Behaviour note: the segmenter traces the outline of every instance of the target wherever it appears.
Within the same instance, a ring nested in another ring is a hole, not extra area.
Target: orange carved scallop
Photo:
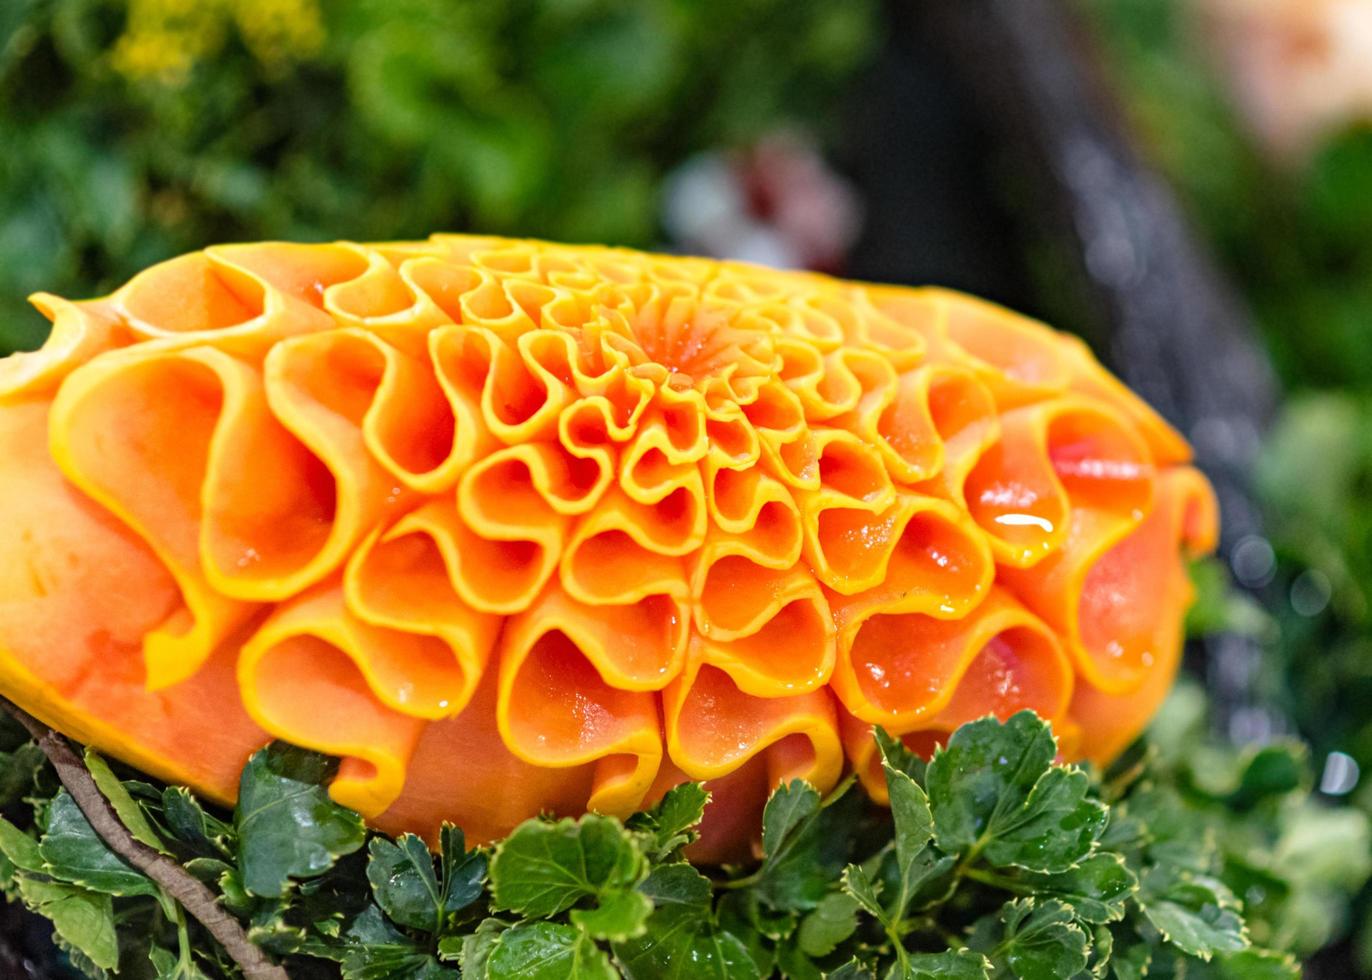
[[[829,789],[849,767],[881,795],[869,727],[877,722],[923,749],[967,719],[1031,707],[1058,726],[1066,756],[1109,759],[1145,724],[1177,670],[1188,556],[1214,547],[1215,501],[1181,437],[1071,339],[1001,308],[946,291],[852,284],[817,275],[595,247],[441,234],[417,243],[222,246],[154,266],[102,301],[34,300],[55,324],[46,347],[0,364],[0,691],[64,731],[149,772],[230,801],[245,757],[274,736],[344,758],[332,794],[387,830],[433,834],[448,819],[485,841],[535,813],[630,812],[685,778],[705,779],[716,794],[697,857],[740,855],[771,783],[798,775]]]

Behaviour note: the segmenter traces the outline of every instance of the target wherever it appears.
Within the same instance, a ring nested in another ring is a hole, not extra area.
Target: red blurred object
[[[669,177],[663,198],[663,222],[675,245],[685,250],[713,256],[746,260],[781,268],[802,268],[839,273],[861,227],[861,204],[854,189],[827,164],[812,141],[793,131],[771,135],[741,152],[716,151],[689,159]]]

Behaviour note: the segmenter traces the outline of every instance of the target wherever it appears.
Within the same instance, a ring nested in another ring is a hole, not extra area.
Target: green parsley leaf
[[[884,765],[896,769],[919,783],[925,782],[927,765],[925,760],[908,749],[900,738],[891,735],[882,727],[874,726],[874,735]]]
[[[769,798],[763,813],[763,862],[756,875],[757,881],[753,889],[759,898],[774,909],[785,912],[811,910],[830,891],[834,878],[847,861],[854,805],[859,803],[857,795],[850,792],[824,806],[815,787],[798,780],[794,780],[777,788]]]
[[[958,887],[959,879],[955,872],[958,861],[958,855],[944,855],[933,847],[928,847],[918,853],[906,868],[901,869],[898,861],[888,855],[880,867],[880,878],[885,894],[891,896],[890,908],[894,917],[904,916],[909,910],[922,908],[948,900]]]
[[[14,865],[26,871],[42,873],[46,870],[38,841],[4,818],[0,817],[0,852]]]
[[[1050,767],[1057,748],[1048,727],[1029,712],[1019,712],[1003,724],[989,716],[957,729],[944,748],[936,750],[927,772],[927,787],[935,820],[938,845],[946,851],[961,851],[972,847],[991,830],[991,819],[1022,807],[1036,782]]]
[[[483,893],[486,881],[488,863],[486,854],[479,850],[466,850],[464,831],[445,822],[440,829],[440,850],[442,873],[442,907],[445,913],[455,913],[474,903]]]
[[[934,834],[934,824],[928,800],[920,786],[906,773],[886,765],[885,772],[893,819],[896,862],[896,877],[889,909],[890,917],[896,921],[904,917],[913,900],[928,886],[947,875],[956,863],[956,855],[942,855],[928,848]]]
[[[1090,853],[1108,821],[1108,809],[1099,801],[1087,798],[1089,779],[1083,770],[1054,767],[1038,780],[1022,808],[993,823],[992,835],[983,852],[988,861],[1000,867],[1013,866],[1041,872],[1061,872],[1070,869]]]
[[[1071,909],[1057,899],[1036,902],[1033,898],[1009,901],[1002,909],[999,917],[1003,927],[1003,937],[990,954],[993,960],[1005,960],[1014,975],[1024,980],[1057,980],[1074,976],[1086,966],[1088,940],[1084,931],[1075,923]]]
[[[1051,765],[1057,748],[1049,726],[1030,711],[1021,711],[1002,724],[991,716],[964,726],[952,735],[945,749],[937,751],[927,770],[927,785],[939,847],[948,852],[980,851],[992,864],[1045,872],[1064,872],[1088,854],[1106,826],[1108,811],[1103,804],[1086,797],[1089,781],[1082,770]]]
[[[1189,955],[1208,960],[1216,952],[1233,952],[1244,949],[1248,944],[1246,929],[1239,913],[1239,903],[1227,887],[1217,879],[1168,866],[1159,866],[1148,870],[1140,881],[1139,902],[1147,919],[1169,942]]]
[[[709,881],[687,863],[657,866],[639,888],[652,901],[654,909],[643,935],[613,944],[615,953],[629,980],[758,980],[762,975],[745,946],[737,937],[718,927],[711,915],[711,891]]]
[[[444,915],[442,892],[435,872],[433,857],[424,841],[415,834],[403,834],[394,841],[375,836],[369,843],[369,859],[366,874],[377,903],[390,919],[400,925],[428,932],[437,932],[442,928]]]
[[[289,879],[311,877],[329,870],[340,857],[360,849],[367,835],[361,816],[331,801],[326,786],[336,767],[323,756],[279,743],[275,743],[253,755],[242,773],[235,822],[240,844],[238,857],[244,888],[253,895],[276,898],[285,893]]]
[[[547,917],[561,912],[583,899],[634,886],[644,874],[644,859],[633,836],[615,820],[590,813],[579,820],[564,819],[557,822],[527,821],[499,844],[489,866],[495,906],[533,917]]]
[[[154,895],[158,892],[157,886],[141,872],[129,865],[111,850],[95,832],[69,793],[63,788],[53,800],[49,815],[48,829],[40,843],[40,850],[48,873],[64,881],[83,886],[93,891],[119,896]]]
[[[694,841],[699,836],[695,829],[702,819],[709,796],[700,783],[686,781],[669,790],[658,804],[650,810],[636,814],[626,822],[627,827],[646,835],[650,843],[645,847],[651,860],[662,861],[674,857],[679,850]]]
[[[55,930],[64,943],[84,954],[96,966],[106,970],[114,970],[118,967],[119,953],[112,901],[108,894],[100,894],[78,886],[59,882],[46,882],[31,878],[21,878],[18,883],[19,892],[26,905],[51,921]]]
[[[827,956],[856,931],[858,924],[857,914],[859,907],[857,900],[848,894],[839,892],[826,895],[816,908],[801,920],[797,940],[800,950],[809,956],[817,957]]]
[[[344,937],[348,945],[340,967],[344,980],[459,980],[458,970],[440,966],[435,958],[413,940],[392,926],[376,906],[368,906],[352,923]]]
[[[461,943],[456,955],[464,980],[484,980],[487,976],[487,963],[491,952],[502,933],[512,925],[509,921],[489,916],[479,924],[474,932],[461,938]],[[439,944],[440,957],[450,959],[453,946],[452,937],[445,937]]]
[[[1138,891],[1138,881],[1119,854],[1096,853],[1071,870],[1055,874],[1024,873],[1019,879],[1041,897],[1056,897],[1070,905],[1079,921],[1094,924],[1113,922],[1123,918],[1127,899]]]
[[[934,822],[928,799],[924,790],[907,774],[888,765],[884,767],[895,831],[895,844],[902,873],[934,837]]]
[[[167,853],[165,846],[151,825],[142,809],[102,757],[92,749],[86,748],[84,752],[84,763],[97,787],[113,808],[120,821],[136,840],[157,851]]]
[[[881,903],[877,884],[873,882],[860,865],[848,865],[842,874],[842,885],[846,893],[863,909],[873,916],[886,928],[890,928],[895,924]]]
[[[46,765],[46,758],[41,749],[33,742],[24,742],[11,751],[0,753],[0,807],[7,807],[18,802],[33,790],[39,773]]]
[[[1250,948],[1236,952],[1217,955],[1212,964],[1220,980],[1300,980],[1301,968],[1289,954]]]
[[[763,852],[775,861],[785,855],[787,847],[795,840],[819,812],[821,804],[820,794],[814,787],[800,780],[793,780],[776,788],[768,799],[763,816]]]
[[[903,980],[986,980],[990,975],[990,963],[982,954],[972,950],[964,949],[939,953],[926,953],[908,954],[903,961],[898,961],[889,974],[887,978]]]
[[[642,934],[646,929],[646,922],[653,908],[651,901],[639,891],[618,891],[608,893],[602,896],[596,908],[588,910],[582,909],[573,910],[570,914],[570,921],[593,938],[611,940],[625,940]]]
[[[519,924],[501,933],[489,955],[486,965],[486,975],[492,980],[618,980],[618,974],[611,964],[608,955],[585,933],[570,926],[548,922],[531,922]]]
[[[167,828],[176,839],[189,846],[199,854],[210,857],[226,857],[231,855],[236,843],[234,827],[209,813],[185,787],[169,786],[162,793],[162,818]]]

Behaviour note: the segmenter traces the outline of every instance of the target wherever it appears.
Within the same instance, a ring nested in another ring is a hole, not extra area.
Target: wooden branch
[[[60,780],[97,834],[113,852],[151,879],[176,901],[216,939],[248,980],[290,980],[285,970],[271,961],[264,951],[250,940],[238,920],[221,907],[210,890],[173,859],[136,840],[120,820],[113,807],[101,792],[83,762],[65,738],[9,701],[0,698],[0,708],[13,717],[27,730],[53,766]]]

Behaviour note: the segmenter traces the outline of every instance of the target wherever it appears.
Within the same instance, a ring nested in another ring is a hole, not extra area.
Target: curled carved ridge
[[[1099,366],[1080,342],[1004,310],[946,290],[867,286],[815,275],[601,248],[436,234],[425,243],[219,246],[150,268],[110,297],[81,303],[38,297],[56,326],[44,349],[0,362],[0,496],[19,522],[0,547],[13,567],[0,617],[0,689],[69,732],[145,768],[228,799],[243,758],[269,734],[344,758],[332,794],[385,828],[432,832],[443,818],[490,837],[538,810],[630,812],[683,778],[711,780],[724,808],[749,808],[771,780],[801,776],[827,788],[849,764],[871,781],[870,724],[925,744],[969,718],[1030,707],[1055,722],[1067,755],[1108,758],[1141,728],[1174,674],[1188,589],[1183,559],[1214,544],[1214,502],[1181,437]]]

